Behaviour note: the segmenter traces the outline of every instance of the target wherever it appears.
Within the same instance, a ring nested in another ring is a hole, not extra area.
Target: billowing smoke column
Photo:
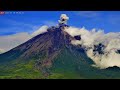
[[[61,14],[60,19],[59,21],[58,19],[59,24],[67,24],[67,20],[69,20],[69,17],[65,14]]]
[[[88,30],[83,27],[83,28],[70,27],[65,29],[66,32],[73,37],[76,36],[76,35],[81,37],[81,39],[79,40],[73,40],[70,42],[74,45],[78,45],[82,46],[85,50],[87,55],[94,61],[95,65],[92,66],[98,67],[102,69],[110,67],[116,66],[120,67],[120,32],[116,33],[112,32],[105,34],[103,30],[100,30],[96,31],[95,29],[91,30]]]

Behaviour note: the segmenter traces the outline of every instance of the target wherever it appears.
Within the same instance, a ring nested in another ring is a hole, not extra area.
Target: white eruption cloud
[[[119,50],[120,50],[120,32],[116,33],[113,33],[113,32],[105,34],[103,30],[98,30],[96,31],[95,29],[89,30],[85,29],[84,27],[82,28],[68,27],[70,28],[66,28],[65,31],[69,34],[74,37],[75,36],[80,35],[81,39],[82,40],[73,40],[70,42],[74,45],[81,45],[84,49],[85,47],[86,53],[88,56],[89,57],[94,61],[95,65],[92,65],[98,67],[102,69],[110,67],[116,66],[120,67],[120,53],[116,52]],[[101,51],[104,53],[101,53],[103,54],[99,53],[99,50],[95,51],[95,46],[98,46],[100,44],[104,45],[101,47]]]
[[[62,23],[67,24],[67,20],[69,20],[69,17],[65,14],[61,14],[60,18],[61,19],[57,21],[60,23]]]
[[[70,18],[65,14],[61,14],[60,19],[63,19],[68,20]]]

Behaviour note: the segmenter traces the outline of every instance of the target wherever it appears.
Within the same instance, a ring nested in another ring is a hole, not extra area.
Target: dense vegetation
[[[61,54],[57,57],[54,60],[52,67],[49,68],[50,74],[49,76],[44,76],[44,73],[43,75],[42,71],[36,69],[35,66],[35,61],[37,61],[33,59],[28,61],[19,60],[15,60],[8,63],[1,63],[0,68],[0,79],[97,79],[102,79],[100,78],[107,79],[112,78],[112,79],[116,78],[120,78],[120,70],[116,67],[103,70],[98,69],[93,67],[87,62],[85,61],[83,57],[84,57],[83,53],[78,54],[82,56],[82,58],[77,56],[73,55],[72,54],[69,50],[65,49],[66,50],[63,50]],[[77,54],[76,51],[75,53]]]

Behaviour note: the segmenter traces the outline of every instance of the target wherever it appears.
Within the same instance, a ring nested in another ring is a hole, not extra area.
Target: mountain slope
[[[38,35],[34,37],[28,41],[9,51],[5,53],[0,55],[0,78],[15,78],[19,79],[24,78],[28,78],[32,79],[37,78],[42,79],[46,78],[50,79],[48,78],[56,79],[54,78],[61,79],[65,79],[70,78],[68,79],[93,78],[120,78],[119,73],[120,75],[120,72],[115,72],[117,71],[109,69],[107,70],[101,70],[97,68],[92,67],[91,65],[94,64],[90,58],[88,58],[84,50],[85,49],[80,47],[82,46],[74,46],[71,44],[71,40],[77,39],[81,39],[80,38],[79,36],[71,37],[68,33],[64,32],[65,25],[60,27],[52,27],[48,28],[47,32]]]

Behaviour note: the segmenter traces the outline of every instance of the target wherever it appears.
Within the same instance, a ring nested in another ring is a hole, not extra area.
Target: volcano
[[[120,70],[117,69],[117,73],[116,70],[115,70],[110,69],[104,70],[90,66],[95,63],[87,56],[87,55],[84,48],[83,48],[79,45],[75,46],[71,44],[71,40],[79,40],[82,38],[79,36],[73,36],[75,37],[70,36],[67,32],[64,31],[65,28],[69,28],[69,26],[64,24],[62,24],[57,27],[57,26],[48,27],[47,32],[40,34],[36,36],[24,43],[16,47],[5,53],[1,54],[0,55],[0,78],[4,78],[21,79],[27,79],[25,78],[32,79],[80,79],[103,78],[120,78],[119,74],[120,72]],[[100,53],[102,53],[101,48],[98,48],[96,47],[95,51],[98,51],[96,50],[100,49]]]
[[[67,33],[64,30],[64,28],[69,28],[68,26],[62,25],[64,26],[56,27],[52,27],[48,28],[47,32],[44,33],[36,36],[31,39],[30,40],[11,50],[5,53],[0,55],[0,63],[4,65],[1,66],[8,65],[6,68],[12,69],[19,68],[16,66],[20,66],[18,65],[23,64],[23,66],[31,62],[32,62],[32,64],[31,68],[34,69],[35,69],[42,73],[43,76],[48,77],[51,75],[55,75],[51,73],[53,72],[51,71],[66,72],[71,73],[71,69],[74,73],[77,73],[77,68],[78,70],[81,66],[81,62],[86,64],[87,65],[93,62],[89,59],[85,53],[85,52],[80,46],[76,47],[71,44],[71,40],[78,39],[78,37],[72,37]],[[76,77],[77,78],[79,75]],[[84,58],[81,58],[82,57]]]

